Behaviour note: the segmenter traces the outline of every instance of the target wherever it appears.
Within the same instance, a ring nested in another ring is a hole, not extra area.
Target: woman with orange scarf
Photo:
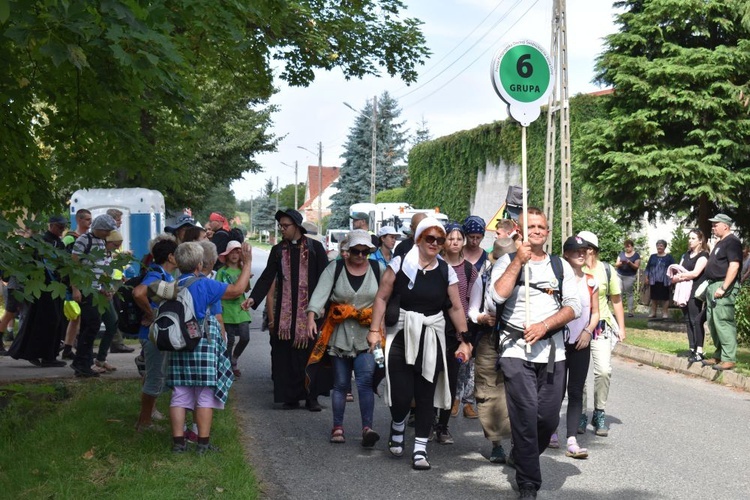
[[[374,250],[369,233],[363,230],[354,230],[349,233],[349,252],[344,260],[331,262],[324,271],[307,307],[308,319],[308,330],[311,337],[318,333],[314,319],[321,318],[330,297],[329,311],[310,358],[310,363],[317,363],[327,351],[332,361],[334,378],[332,397],[333,427],[330,438],[331,443],[345,443],[343,425],[346,395],[349,391],[352,369],[355,375],[362,425],[362,447],[371,448],[379,439],[379,434],[372,429],[374,404],[374,390],[373,381],[376,365],[367,337],[369,329],[379,329],[380,325],[370,325],[373,304],[378,288],[379,276],[384,270],[378,262],[368,260],[369,253]]]

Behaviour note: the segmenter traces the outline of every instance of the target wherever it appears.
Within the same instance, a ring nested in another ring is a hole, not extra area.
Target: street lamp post
[[[318,185],[319,189],[318,198],[318,223],[319,231],[323,232],[322,231],[322,196],[323,192],[322,179],[322,142],[319,142],[318,145]],[[315,154],[314,152],[302,146],[297,146],[298,148],[309,152]]]
[[[372,127],[372,150],[371,169],[370,192],[370,202],[375,204],[376,184],[376,175],[377,141],[377,98],[375,95],[373,98]],[[369,118],[360,111],[356,109],[346,102],[342,102],[345,106],[358,113],[364,117]]]
[[[294,203],[295,205],[293,209],[298,210],[299,206],[298,201],[298,163],[296,160],[293,168],[295,172],[294,189]],[[281,164],[292,168],[292,165],[288,164],[282,161]]]

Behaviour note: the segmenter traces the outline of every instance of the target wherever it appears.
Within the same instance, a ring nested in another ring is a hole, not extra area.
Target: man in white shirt
[[[581,306],[576,289],[576,282],[573,270],[565,260],[547,255],[543,248],[548,236],[547,217],[537,208],[529,207],[525,215],[528,223],[528,234],[512,260],[506,255],[500,258],[493,267],[487,299],[495,301],[502,313],[499,319],[501,352],[500,365],[504,375],[507,400],[513,443],[510,457],[516,468],[516,478],[521,498],[535,498],[542,481],[539,456],[546,448],[559,423],[559,414],[563,397],[565,352],[563,329],[566,324],[580,315]],[[529,269],[529,301],[530,321],[526,325],[526,294],[523,268],[526,264]]]

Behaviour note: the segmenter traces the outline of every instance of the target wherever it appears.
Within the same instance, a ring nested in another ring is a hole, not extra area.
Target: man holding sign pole
[[[563,331],[565,325],[580,315],[581,309],[574,272],[568,263],[558,256],[548,254],[543,250],[548,234],[547,219],[539,208],[529,207],[521,216],[526,233],[524,242],[512,259],[510,254],[499,258],[492,271],[487,299],[498,303],[498,340],[500,348],[500,366],[503,372],[513,443],[511,458],[515,464],[517,484],[522,498],[534,498],[542,482],[539,456],[547,448],[552,433],[557,429],[563,396],[565,369],[565,349]],[[528,280],[524,279],[524,269],[528,270]]]

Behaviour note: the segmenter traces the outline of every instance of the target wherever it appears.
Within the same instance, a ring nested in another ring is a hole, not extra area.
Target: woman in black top
[[[698,286],[705,280],[704,271],[709,256],[708,249],[704,235],[699,229],[691,230],[688,236],[688,251],[682,257],[681,264],[688,272],[676,274],[672,279],[673,283],[693,280],[690,298],[686,306],[682,310],[687,323],[687,333],[691,354],[689,358],[689,363],[698,362],[704,360],[703,348],[705,333],[704,329],[705,315],[704,303],[695,298],[695,292]]]
[[[427,457],[426,446],[433,424],[433,408],[450,409],[451,397],[446,374],[447,356],[462,356],[465,361],[471,358],[471,345],[464,341],[463,336],[467,331],[466,317],[459,297],[456,273],[446,262],[438,259],[438,254],[446,240],[445,228],[434,218],[428,217],[419,223],[415,231],[415,245],[403,258],[395,256],[383,275],[373,308],[372,325],[380,325],[384,319],[387,305],[392,294],[397,294],[399,301],[398,321],[387,328],[386,347],[386,381],[385,400],[390,408],[392,419],[388,450],[395,456],[402,457],[404,450],[404,430],[412,399],[415,401],[415,439],[412,466],[415,470],[425,470],[431,467]],[[454,324],[460,344],[455,353],[446,351],[445,322],[444,309]],[[380,330],[373,326],[368,334],[368,341],[372,347],[380,340]]]

